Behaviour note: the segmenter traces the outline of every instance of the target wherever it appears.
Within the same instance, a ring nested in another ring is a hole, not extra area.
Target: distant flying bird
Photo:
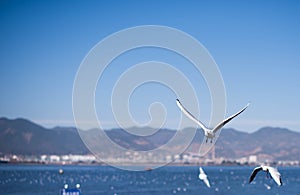
[[[200,174],[199,172],[199,179],[203,181],[207,186],[208,187],[210,188],[210,184],[206,174],[205,173],[201,167],[199,169]]]
[[[267,178],[269,173],[270,175],[279,186],[281,186],[282,185],[281,176],[277,169],[269,166],[262,165],[260,166],[255,168],[252,173],[250,177],[249,182],[250,183],[252,182],[256,175],[259,171],[265,171],[267,174]]]
[[[271,186],[270,186],[266,184],[263,185],[269,190],[271,189]]]
[[[63,174],[64,172],[64,170],[63,169],[59,169],[58,173],[59,171],[59,174]]]
[[[197,119],[182,105],[178,99],[176,99],[176,101],[177,105],[184,114],[189,118],[200,126],[204,131],[204,133],[206,137],[206,143],[208,139],[211,139],[211,143],[217,132],[219,130],[226,124],[234,118],[243,112],[249,105],[249,103],[241,110],[235,114],[229,117],[221,122],[215,127],[212,129],[207,128],[202,122]]]

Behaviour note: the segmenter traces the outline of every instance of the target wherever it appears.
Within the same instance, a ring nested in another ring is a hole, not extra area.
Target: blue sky
[[[227,103],[227,115],[233,114],[251,100],[251,107],[237,119],[231,122],[228,126],[244,131],[252,132],[263,126],[278,126],[300,131],[299,98],[300,52],[300,4],[295,1],[210,1],[206,2],[196,1],[74,1],[1,1],[0,6],[0,63],[1,67],[0,76],[1,99],[0,104],[0,116],[11,118],[24,117],[49,127],[60,125],[73,125],[72,104],[72,92],[74,79],[81,62],[92,47],[107,36],[123,29],[140,25],[163,25],[178,29],[191,35],[203,44],[213,57],[218,65],[226,87]],[[193,69],[186,69],[184,60],[170,54],[163,55],[163,52],[152,49],[122,55],[128,67],[132,64],[146,60],[166,60],[171,57],[170,63],[174,62],[176,67],[183,71],[192,81],[199,93],[201,120],[207,124],[210,115],[209,96],[206,86],[200,75],[194,75]],[[138,88],[132,98],[137,100],[138,104],[132,106],[132,115],[139,121],[143,123],[148,120],[147,105],[157,98],[165,103],[168,114],[167,118],[172,128],[172,121],[176,121],[180,113],[176,105],[162,99],[171,100],[176,97],[165,87],[153,84]],[[112,86],[118,74],[125,70],[116,65],[107,70],[107,75],[102,82],[108,82],[107,86]],[[113,127],[112,115],[108,114],[101,114],[108,127]],[[160,95],[156,97],[150,95],[159,90]],[[95,95],[101,99],[101,89]],[[102,108],[109,110],[108,104]]]

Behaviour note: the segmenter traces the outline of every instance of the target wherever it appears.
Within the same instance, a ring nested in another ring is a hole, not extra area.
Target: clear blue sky
[[[0,1],[0,8],[0,87],[1,91],[0,112],[0,117],[16,118],[21,117],[29,119],[49,127],[59,125],[73,125],[72,104],[72,94],[73,82],[80,63],[91,48],[106,36],[123,29],[140,25],[164,25],[179,29],[193,36],[203,44],[214,58],[219,67],[225,84],[227,97],[227,115],[233,114],[251,100],[251,107],[237,119],[227,126],[241,130],[252,132],[263,126],[278,126],[300,131],[300,92],[299,88],[300,80],[300,4],[296,1],[149,1]],[[137,98],[139,104],[132,107],[133,115],[142,122],[148,121],[146,105],[152,100],[144,97],[151,96],[151,92],[159,90],[163,93],[164,87],[152,84],[145,88],[139,88],[132,98]],[[201,114],[203,122],[207,123],[210,115],[208,106],[202,106]],[[138,53],[128,57],[128,62],[139,62],[145,60]],[[168,113],[180,114],[174,102],[166,106]],[[156,51],[148,51],[152,54],[144,58],[150,61],[152,55],[158,62],[163,56]],[[209,104],[209,94],[203,94],[199,104]],[[103,118],[109,125],[111,118],[111,114],[104,114]],[[175,114],[171,114],[166,119],[172,121],[176,120]],[[202,78],[194,78],[194,84],[203,82]],[[186,75],[193,77],[193,71],[186,70]],[[121,70],[116,66],[112,72],[117,73]],[[168,92],[166,88],[166,97],[173,97]],[[205,89],[205,85],[198,87]]]

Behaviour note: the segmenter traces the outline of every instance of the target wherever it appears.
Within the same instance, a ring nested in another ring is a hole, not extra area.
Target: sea
[[[199,170],[199,166],[167,166],[156,169],[138,172],[122,170],[110,166],[82,165],[26,165],[0,164],[0,195],[19,195],[60,194],[60,190],[67,184],[69,188],[75,188],[79,183],[81,192],[84,195],[109,194],[113,195],[158,194],[235,194],[245,195],[250,194],[256,195],[263,194],[285,194],[289,195],[296,194],[300,195],[300,167],[278,167],[279,172],[281,173],[283,185],[279,186],[263,172],[259,173],[251,184],[248,183],[249,177],[254,167],[242,166],[204,166],[202,167],[206,173],[210,182],[211,187],[209,188],[198,178]]]

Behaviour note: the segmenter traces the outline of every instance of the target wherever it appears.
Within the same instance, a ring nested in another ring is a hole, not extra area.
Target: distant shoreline
[[[115,166],[103,163],[96,163],[98,162],[92,163],[70,163],[66,164],[62,163],[51,163],[31,162],[6,162],[0,161],[0,166],[5,165],[36,165],[55,166],[109,166],[113,167]],[[248,164],[230,163],[226,163],[216,164],[212,163],[208,164],[194,163],[170,163],[162,166],[160,167],[167,166],[171,167],[174,166],[209,166],[214,167],[212,166],[219,167],[228,167],[236,166],[243,167],[251,167],[259,165],[257,164]],[[141,167],[145,167],[145,170],[150,169],[148,170],[152,170],[152,166],[154,167],[160,164],[145,164],[141,163],[129,164],[123,163],[125,164],[118,164],[118,166],[122,166],[126,167],[133,166]],[[279,167],[300,167],[299,165],[279,165],[275,163],[270,163],[273,165]]]

